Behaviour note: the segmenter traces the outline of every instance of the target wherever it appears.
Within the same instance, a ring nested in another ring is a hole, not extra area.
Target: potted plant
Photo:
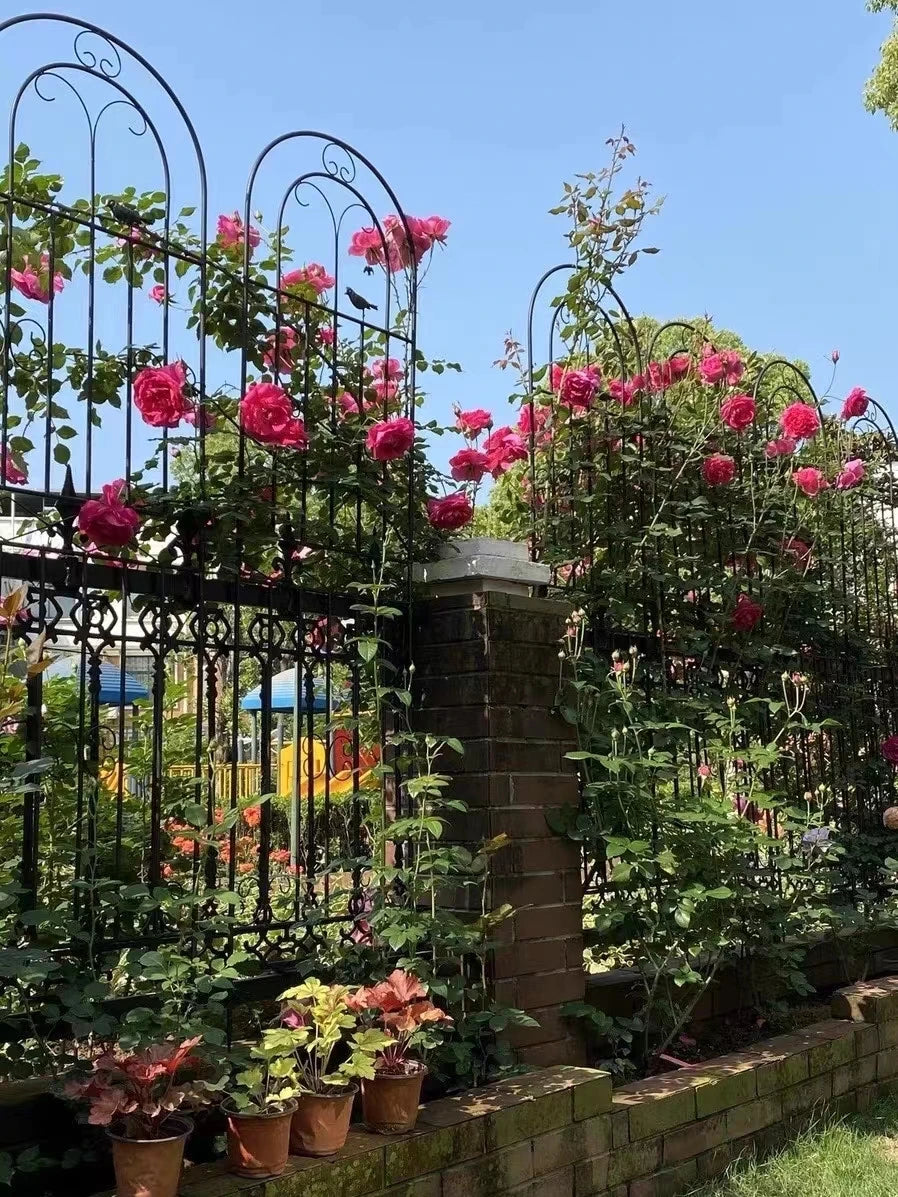
[[[238,1175],[260,1179],[279,1176],[285,1169],[289,1152],[291,1118],[296,1108],[298,1072],[293,1039],[289,1032],[281,1029],[269,1029],[264,1032],[261,1041],[250,1049],[248,1062],[235,1073],[222,1107],[227,1119],[228,1169]]]
[[[346,1143],[354,1099],[358,1089],[355,1079],[374,1076],[375,1053],[387,1044],[387,1036],[375,1028],[359,1030],[357,1017],[348,1004],[350,988],[339,985],[326,985],[314,978],[281,994],[283,1028],[292,1037],[299,1074],[299,1095],[291,1127],[290,1150],[295,1153],[319,1157],[335,1154]],[[331,1062],[335,1051],[342,1044],[348,1057],[333,1069]]]
[[[437,1025],[451,1021],[451,1017],[428,1000],[426,988],[414,974],[396,968],[387,979],[370,988],[362,988],[350,998],[349,1006],[380,1025],[388,1041],[378,1052],[373,1075],[362,1079],[363,1118],[369,1129],[382,1134],[395,1134],[411,1130],[416,1124],[422,1086],[427,1069],[423,1061],[410,1055],[413,1051],[422,1054],[438,1043]]]
[[[201,1041],[199,1036],[179,1043],[167,1042],[128,1054],[118,1050],[99,1056],[93,1063],[93,1071],[87,1078],[70,1081],[64,1089],[67,1096],[85,1100],[89,1105],[89,1123],[106,1127],[112,1145],[117,1197],[175,1197],[180,1183],[185,1142],[193,1126],[189,1119],[175,1113],[184,1106],[206,1100],[203,1081],[184,1079],[199,1068],[201,1062],[192,1052]]]

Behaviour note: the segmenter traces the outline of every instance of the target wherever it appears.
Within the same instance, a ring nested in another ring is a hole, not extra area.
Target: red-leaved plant
[[[363,1020],[379,1024],[391,1040],[391,1044],[379,1052],[375,1066],[378,1072],[396,1075],[403,1075],[418,1072],[423,1066],[421,1061],[411,1057],[411,1052],[424,1052],[435,1045],[439,1038],[433,1033],[438,1024],[452,1022],[452,1017],[428,1000],[426,987],[416,976],[401,969],[395,969],[385,980],[371,987],[363,987],[347,999],[347,1005],[362,1016]]]
[[[184,1074],[195,1073],[202,1062],[191,1052],[202,1041],[200,1036],[179,1043],[167,1042],[133,1053],[110,1052],[96,1058],[91,1076],[69,1082],[64,1089],[66,1096],[86,1101],[89,1105],[88,1123],[106,1127],[115,1122],[121,1125],[123,1137],[136,1140],[165,1138],[164,1124],[173,1112],[186,1104],[201,1104],[204,1099],[203,1085],[184,1081]]]

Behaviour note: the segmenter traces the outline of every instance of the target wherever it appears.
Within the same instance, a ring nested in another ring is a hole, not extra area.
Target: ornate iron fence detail
[[[397,422],[415,418],[417,245],[397,199],[374,165],[344,142],[309,130],[270,141],[252,165],[240,208],[211,222],[205,164],[198,136],[175,92],[142,56],[114,36],[76,18],[27,16],[0,24],[8,64],[35,30],[59,55],[21,76],[11,97],[8,161],[0,183],[2,271],[0,573],[8,684],[24,691],[4,715],[2,825],[6,880],[18,881],[19,901],[5,913],[6,941],[89,953],[99,972],[113,972],[127,956],[193,928],[193,950],[227,955],[243,949],[266,965],[326,951],[330,938],[362,935],[368,806],[384,798],[379,769],[382,736],[365,667],[385,635],[364,595],[376,586],[404,613],[419,514],[420,454],[378,452],[366,443],[359,415],[369,409]],[[401,613],[391,626],[398,665],[404,652]],[[273,229],[261,230],[260,207],[274,213]],[[30,147],[29,122],[48,145]],[[65,159],[67,181],[55,173],[55,154]]]

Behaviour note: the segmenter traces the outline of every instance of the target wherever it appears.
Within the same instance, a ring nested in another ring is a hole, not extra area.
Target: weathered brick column
[[[517,913],[497,930],[491,970],[496,999],[531,1013],[541,1026],[513,1030],[512,1041],[523,1061],[537,1065],[581,1063],[584,1050],[574,1027],[560,1015],[562,1005],[584,997],[581,871],[577,844],[553,834],[545,819],[549,809],[578,802],[576,773],[563,756],[572,746],[571,728],[554,712],[559,670],[559,644],[568,610],[563,603],[531,595],[548,583],[548,570],[528,562],[524,545],[483,539],[458,543],[460,552],[421,569],[422,595],[416,607],[415,661],[422,729],[460,739],[466,748],[462,758],[448,753],[439,766],[453,774],[452,795],[465,800],[469,813],[453,821],[449,836],[473,849],[486,838],[506,833],[512,842],[493,857],[490,900],[493,907],[509,902]]]

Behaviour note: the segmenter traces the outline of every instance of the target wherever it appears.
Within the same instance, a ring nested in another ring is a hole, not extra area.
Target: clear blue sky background
[[[565,257],[561,219],[547,216],[565,178],[605,163],[605,138],[624,122],[639,150],[639,169],[668,200],[650,238],[663,253],[642,260],[629,285],[630,306],[664,318],[706,312],[759,347],[810,361],[818,384],[828,381],[827,355],[836,346],[842,354],[837,392],[862,384],[898,414],[894,363],[898,259],[898,136],[863,110],[861,92],[889,23],[865,12],[863,0],[763,0],[731,5],[717,0],[640,0],[630,5],[583,0],[453,0],[439,5],[373,4],[359,0],[61,0],[60,11],[104,25],[141,49],[177,89],[203,139],[209,170],[212,214],[241,205],[248,165],[269,136],[293,127],[319,128],[342,136],[376,160],[411,214],[442,213],[453,221],[447,252],[439,255],[421,293],[421,346],[431,355],[459,359],[466,373],[437,381],[434,412],[446,417],[452,402],[502,410],[510,380],[491,367],[509,327],[522,336],[528,293],[542,269]],[[0,48],[4,88],[45,59],[33,33]]]

